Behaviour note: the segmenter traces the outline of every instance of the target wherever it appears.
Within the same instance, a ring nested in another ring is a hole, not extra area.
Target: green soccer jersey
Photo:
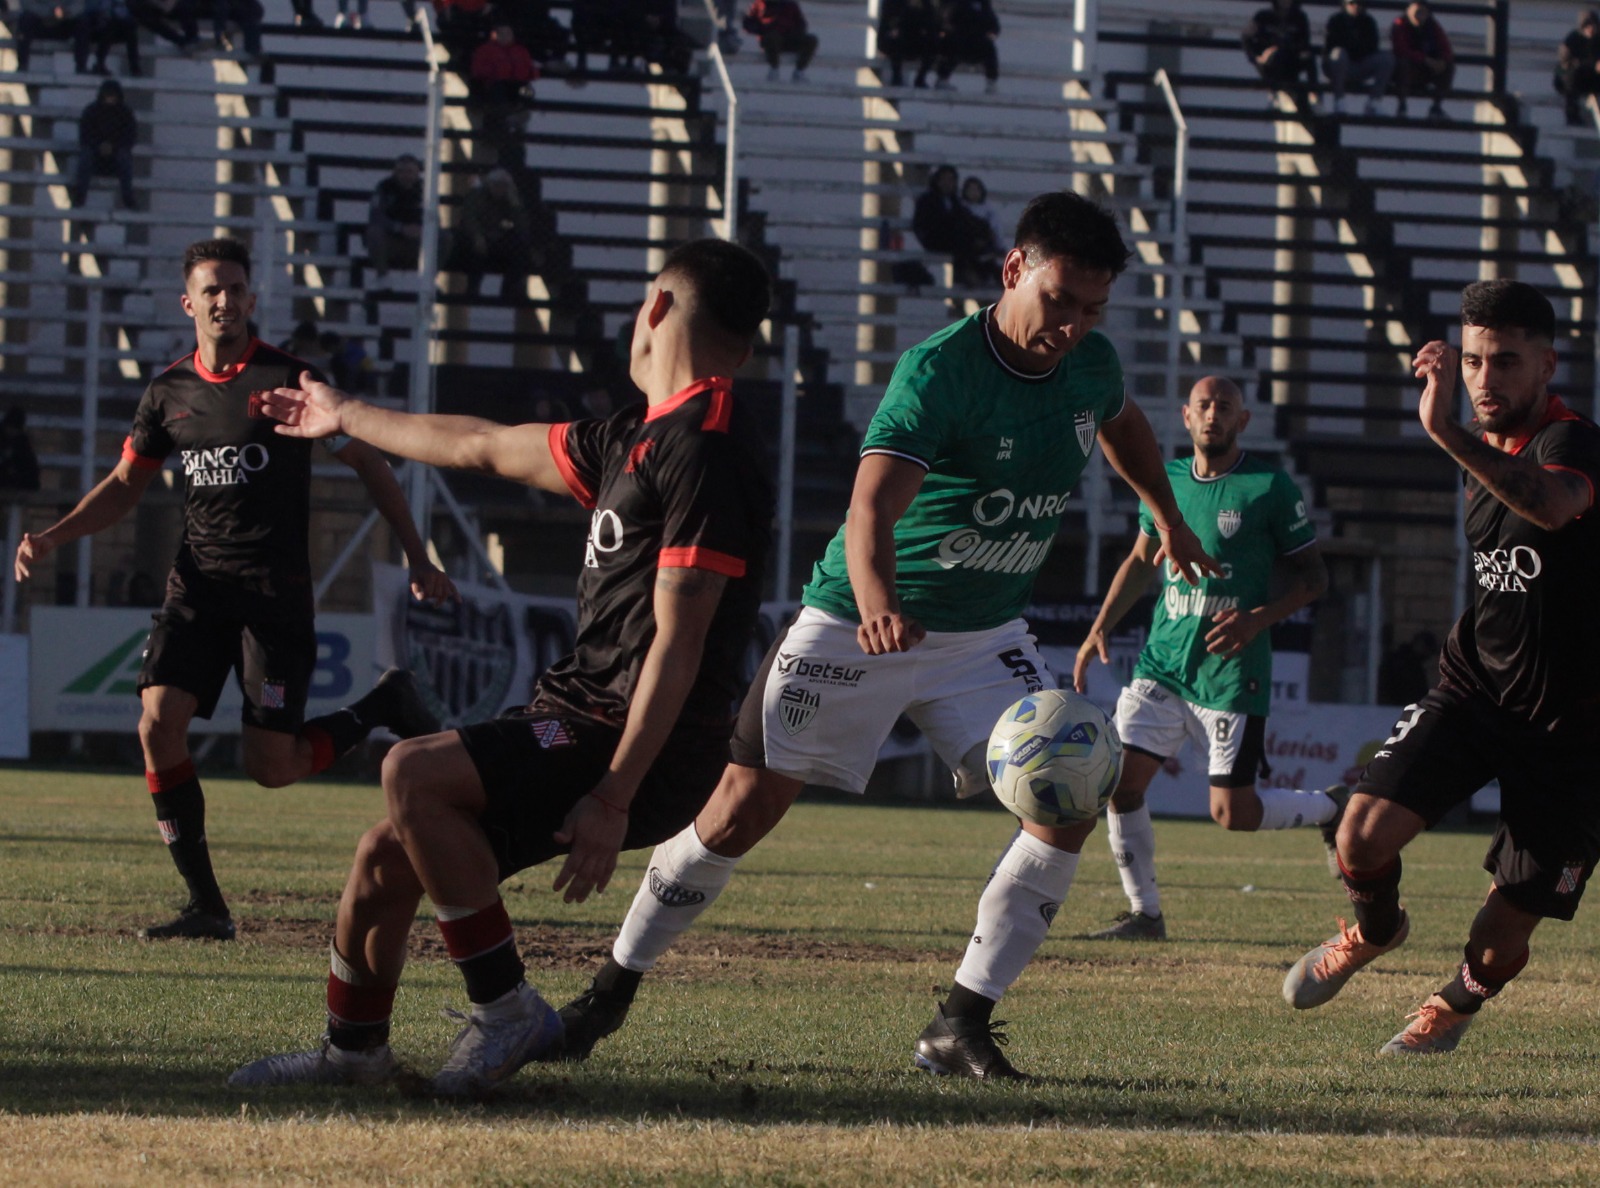
[[[1094,449],[1098,428],[1121,413],[1125,399],[1121,366],[1110,340],[1092,331],[1048,373],[1036,376],[1015,370],[1001,358],[992,338],[991,307],[948,327],[907,351],[898,362],[884,397],[865,434],[861,453],[905,458],[928,471],[917,494],[895,527],[896,587],[903,612],[934,632],[987,630],[1017,617],[1028,603],[1036,575],[1048,555],[1069,496]],[[841,526],[803,592],[804,604],[856,621],[860,618],[849,581]]]
[[[1196,705],[1216,710],[1265,716],[1270,706],[1271,672],[1270,632],[1262,631],[1237,657],[1225,658],[1207,652],[1205,638],[1218,612],[1235,608],[1251,609],[1268,603],[1275,559],[1314,544],[1315,535],[1301,492],[1287,474],[1244,453],[1229,472],[1209,479],[1195,476],[1191,458],[1170,460],[1166,468],[1180,511],[1204,548],[1222,567],[1223,577],[1203,577],[1198,587],[1189,585],[1169,562],[1162,561],[1160,594],[1155,608],[1150,635],[1134,669],[1134,678],[1150,678]],[[1158,536],[1149,508],[1140,507],[1140,530],[1149,537]]]

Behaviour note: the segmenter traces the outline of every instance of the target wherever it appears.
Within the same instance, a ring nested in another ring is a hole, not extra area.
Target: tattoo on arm
[[[712,575],[706,571],[689,568],[668,568],[658,570],[656,588],[683,596],[692,597],[703,593],[710,587]]]

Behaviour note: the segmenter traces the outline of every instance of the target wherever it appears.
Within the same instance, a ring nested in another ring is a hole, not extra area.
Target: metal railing
[[[1179,389],[1179,367],[1182,342],[1182,317],[1186,282],[1184,273],[1191,261],[1187,229],[1187,186],[1189,129],[1170,77],[1164,68],[1154,74],[1153,83],[1162,93],[1175,126],[1170,228],[1169,268],[1166,278],[1167,313],[1165,394],[1168,408],[1162,427],[1162,448],[1167,457],[1174,456],[1181,395]]]
[[[723,205],[724,223],[723,239],[737,243],[739,218],[738,149],[739,100],[718,41],[714,34],[708,48],[708,54],[716,68],[726,101]],[[714,29],[720,29],[719,16],[711,0],[703,0]]]

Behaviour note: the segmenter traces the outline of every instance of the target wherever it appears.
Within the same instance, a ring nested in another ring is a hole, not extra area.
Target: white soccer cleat
[[[1409,1024],[1381,1048],[1379,1055],[1428,1055],[1448,1053],[1454,1050],[1475,1016],[1454,1011],[1440,995],[1432,995],[1417,1011],[1408,1016]]]
[[[1399,930],[1387,944],[1379,945],[1366,941],[1358,925],[1348,929],[1343,919],[1339,920],[1340,933],[1308,951],[1288,970],[1283,987],[1284,1000],[1297,1009],[1310,1009],[1331,1001],[1353,975],[1377,957],[1394,950],[1404,943],[1409,933],[1409,917],[1402,912]]]
[[[452,1043],[450,1055],[431,1084],[436,1093],[448,1096],[479,1096],[489,1091],[527,1063],[560,1046],[565,1028],[559,1015],[532,987],[522,982],[514,993],[517,1000],[505,1010],[496,1005],[491,1016],[482,1005],[475,1005],[467,1016],[451,1010],[445,1013],[466,1023]]]
[[[376,1085],[392,1080],[399,1071],[398,1063],[387,1043],[366,1052],[353,1052],[333,1046],[325,1035],[319,1048],[313,1050],[269,1056],[240,1067],[229,1076],[227,1083],[232,1087],[260,1087],[311,1084],[344,1085]]]

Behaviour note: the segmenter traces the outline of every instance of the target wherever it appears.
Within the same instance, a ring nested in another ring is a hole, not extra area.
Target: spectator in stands
[[[333,25],[335,29],[351,28],[358,31],[362,29],[368,13],[369,0],[337,0],[337,10]],[[413,19],[409,12],[407,16],[408,21]]]
[[[1298,0],[1273,0],[1271,7],[1258,10],[1242,31],[1242,42],[1245,53],[1270,90],[1308,91],[1316,86],[1316,61],[1311,45],[1309,21]]]
[[[211,0],[212,6],[214,43],[217,49],[224,52],[232,52],[236,46],[231,33],[236,30],[244,45],[245,56],[253,60],[259,59],[261,52],[261,28],[264,17],[264,10],[259,0]]]
[[[446,46],[454,69],[463,74],[468,73],[471,59],[478,46],[492,34],[492,11],[488,0],[433,0],[438,26],[440,41]]]
[[[380,279],[392,268],[414,270],[417,266],[421,239],[424,197],[422,183],[422,162],[413,154],[402,154],[396,161],[390,176],[377,183],[371,200],[365,240],[369,262]]]
[[[506,304],[527,302],[527,278],[531,268],[531,238],[527,214],[510,173],[502,167],[490,170],[462,200],[447,268],[466,273],[466,295],[477,296],[485,273],[494,272],[504,275],[500,299]]]
[[[679,27],[677,0],[644,0],[641,45],[644,59],[659,66],[665,73],[686,74],[692,63],[695,45]]]
[[[153,34],[166,40],[185,53],[191,53],[199,45],[198,20],[194,0],[128,0],[129,11],[135,21]]]
[[[922,88],[927,86],[927,76],[933,66],[937,46],[940,23],[936,0],[882,0],[877,33],[877,49],[889,60],[891,72],[889,85],[895,87],[904,86],[903,65],[908,60],[915,60],[919,63],[914,86]]]
[[[968,210],[957,194],[958,176],[954,167],[946,164],[936,168],[930,178],[927,190],[917,199],[913,217],[913,232],[925,250],[951,256],[955,287],[980,287],[993,282],[998,266],[994,243],[988,225]]]
[[[300,360],[308,362],[314,361],[320,345],[320,335],[316,323],[310,319],[298,322],[289,338],[279,344],[280,349]]]
[[[298,27],[303,27],[311,29],[319,29],[324,26],[324,22],[314,11],[314,0],[291,0],[291,4],[294,15],[294,24]]]
[[[1004,230],[994,207],[988,200],[986,184],[977,175],[969,175],[962,181],[960,191],[962,203],[972,215],[989,229],[992,247],[991,253],[998,264],[1011,240]]]
[[[114,176],[118,179],[122,206],[131,210],[136,208],[132,176],[132,152],[137,139],[137,120],[125,103],[121,85],[116,79],[107,79],[101,83],[96,99],[84,108],[79,120],[79,149],[71,195],[73,206],[82,206],[86,202],[89,185],[93,175]]]
[[[1342,113],[1342,102],[1348,85],[1370,83],[1370,90],[1363,114],[1376,114],[1378,100],[1387,93],[1395,67],[1394,55],[1382,47],[1377,23],[1366,10],[1365,0],[1344,0],[1342,7],[1330,17],[1325,31],[1323,69],[1332,87],[1332,112],[1336,115]]]
[[[26,418],[23,408],[12,406],[0,419],[0,489],[19,491],[35,491],[40,489],[40,470],[37,457],[25,427]]]
[[[1553,79],[1555,89],[1564,96],[1566,121],[1569,126],[1581,126],[1580,105],[1585,95],[1600,93],[1600,14],[1593,9],[1587,9],[1580,13],[1576,28],[1567,34],[1558,52],[1558,62]]]
[[[68,40],[72,42],[75,67],[78,73],[87,72],[90,43],[90,28],[82,18],[84,0],[21,0],[20,9],[14,28],[18,71],[29,70],[32,43],[37,40]]]
[[[354,394],[365,393],[369,388],[372,363],[359,339],[343,337],[333,330],[322,332],[318,340],[319,351],[323,359],[323,365],[333,384],[342,390]]]
[[[743,19],[743,29],[758,38],[769,66],[768,82],[776,82],[780,76],[780,54],[791,53],[796,56],[791,80],[798,83],[806,81],[805,71],[818,49],[819,39],[809,32],[806,19],[797,0],[754,0]]]
[[[509,22],[501,21],[495,27],[491,39],[481,44],[472,57],[469,78],[471,96],[480,114],[482,132],[487,142],[495,147],[501,166],[521,167],[523,159],[522,137],[528,123],[533,99],[532,84],[538,73],[527,48],[517,43],[514,29]]]
[[[562,62],[571,47],[571,36],[567,28],[551,15],[549,0],[526,0],[514,7],[501,8],[502,18],[510,20],[514,28],[516,41],[526,47],[536,65],[542,69],[546,64]]]
[[[949,78],[958,63],[975,63],[982,67],[986,81],[985,90],[991,94],[996,90],[999,71],[996,43],[1000,30],[998,19],[989,0],[941,0],[936,89],[947,90],[955,89]]]
[[[739,36],[739,0],[711,0],[717,16],[716,27],[716,35],[718,47],[723,54],[730,56],[738,52],[742,46],[742,40]]]
[[[107,58],[110,49],[118,43],[124,47],[128,64],[128,72],[131,77],[139,77],[142,73],[137,33],[138,26],[133,17],[127,0],[86,0],[81,20],[87,23],[95,57],[93,72],[100,75],[108,75]]]
[[[1409,5],[1391,26],[1391,43],[1395,58],[1399,96],[1398,116],[1405,116],[1407,96],[1411,94],[1427,94],[1432,100],[1428,113],[1429,120],[1443,121],[1449,118],[1442,105],[1442,98],[1452,87],[1455,70],[1454,54],[1448,35],[1431,12],[1428,5],[1417,0]]]

